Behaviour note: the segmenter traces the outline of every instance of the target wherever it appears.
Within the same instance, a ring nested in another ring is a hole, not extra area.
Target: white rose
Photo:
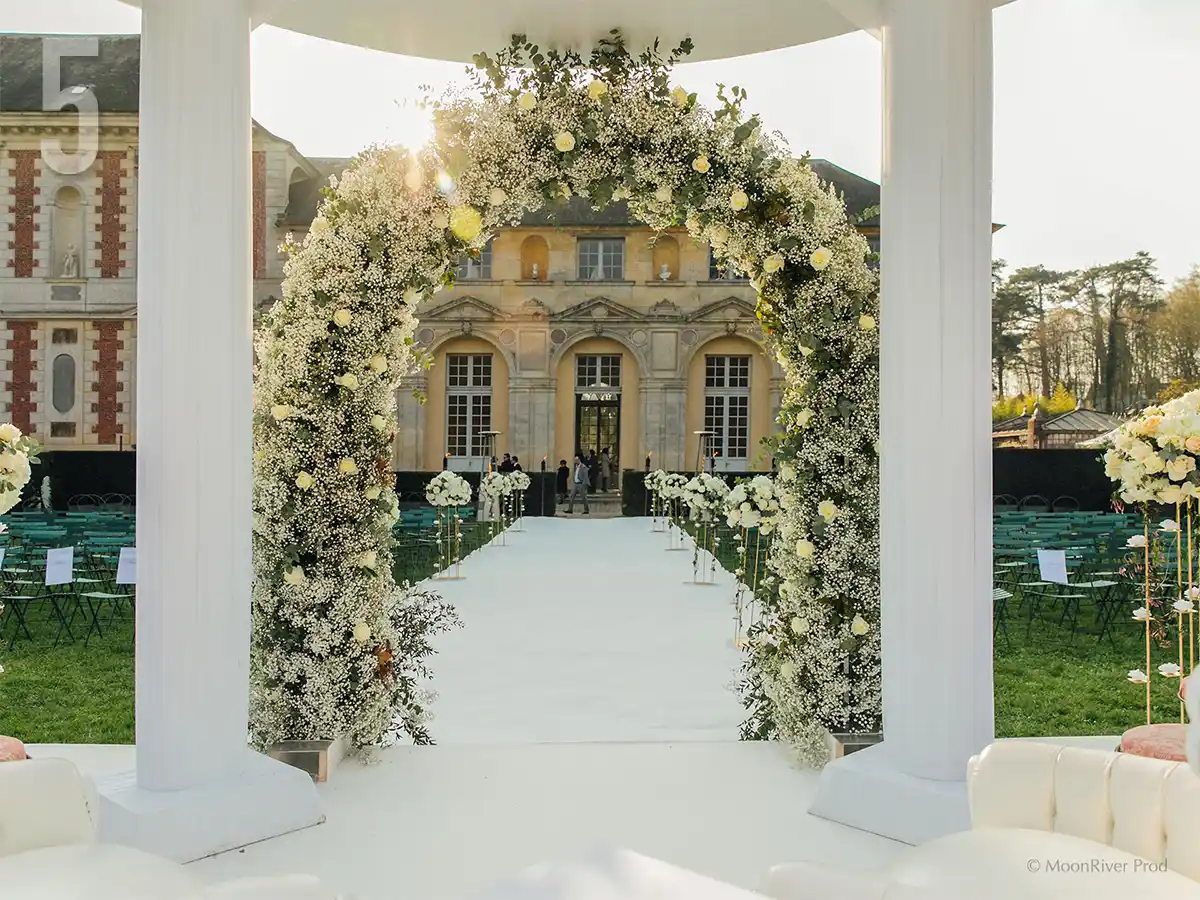
[[[361,554],[356,561],[356,565],[361,568],[375,570],[377,563],[377,551],[371,550]]]
[[[573,134],[569,131],[564,130],[556,134],[554,141],[555,146],[557,150],[564,153],[572,151],[575,147],[576,143]]]
[[[306,574],[301,566],[295,566],[288,569],[284,574],[284,580],[286,584],[293,586],[303,586],[307,581]]]
[[[498,206],[502,205],[507,201],[508,197],[506,193],[503,189],[497,187],[492,189],[489,195],[489,204],[493,206]]]
[[[310,232],[315,235],[321,234],[330,230],[330,226],[327,220],[322,216],[317,216],[310,225]]]
[[[354,638],[358,643],[363,644],[370,640],[372,632],[370,626],[364,622],[360,622],[354,625],[352,632]]]
[[[793,681],[796,675],[796,665],[790,661],[786,661],[780,665],[779,674],[780,679],[787,682]]]
[[[862,331],[873,331],[876,327],[876,321],[874,317],[868,314],[862,314],[859,319],[859,326]]]
[[[381,496],[382,490],[380,486],[376,485],[366,489],[364,495],[368,500],[373,501],[377,500]]]
[[[368,367],[377,374],[382,374],[388,371],[389,365],[387,357],[382,354],[376,354],[369,359],[368,363]]]
[[[445,230],[449,225],[449,217],[447,213],[439,211],[433,214],[431,222],[435,229],[440,230]]]
[[[798,617],[794,617],[791,621],[791,628],[794,633],[802,636],[808,633],[810,629],[810,623],[806,618]]]
[[[748,195],[740,189],[733,192],[730,197],[729,202],[730,207],[735,211],[741,211],[747,208],[749,201]]]
[[[832,258],[832,253],[828,248],[822,247],[818,247],[810,256],[809,261],[811,266],[818,271],[824,270],[829,264]]]
[[[784,256],[778,252],[767,257],[763,262],[763,271],[767,274],[771,274],[778,271],[784,266],[785,262]]]
[[[711,165],[706,155],[700,155],[693,160],[692,167],[695,171],[701,174],[705,174],[710,170]]]
[[[807,408],[796,414],[796,423],[802,428],[807,427],[813,416],[814,415],[813,410]]]
[[[805,539],[801,539],[796,542],[796,552],[798,557],[802,559],[811,559],[815,551],[815,547],[813,543]]]
[[[14,444],[21,439],[22,433],[16,426],[10,423],[0,424],[0,442],[10,444]]]
[[[377,431],[382,433],[387,427],[387,420],[382,414],[374,414],[371,419],[371,426]]]
[[[678,108],[686,107],[689,101],[689,94],[683,87],[677,86],[671,91],[670,96],[672,104]]]
[[[295,411],[293,407],[283,404],[271,406],[271,413],[273,417],[277,422],[281,422],[289,418]]]
[[[333,378],[335,383],[349,390],[354,391],[358,389],[359,383],[357,376],[352,373],[346,373],[341,376]]]
[[[851,626],[851,632],[856,636],[864,636],[870,631],[871,625],[860,615],[856,615],[852,621]]]
[[[340,327],[346,327],[351,323],[353,316],[351,310],[344,308],[340,308],[333,314],[333,321]]]
[[[349,457],[345,457],[340,459],[337,467],[339,472],[344,475],[353,475],[358,473],[358,468],[355,460]]]
[[[672,198],[672,188],[668,185],[660,185],[655,192],[655,199],[660,202],[665,203],[670,202]]]
[[[709,237],[711,244],[715,247],[722,247],[728,242],[730,235],[729,230],[722,225],[716,225],[710,230]]]
[[[603,81],[598,79],[593,81],[588,85],[587,92],[591,100],[599,101],[608,91],[608,85]]]
[[[533,110],[537,105],[537,100],[536,95],[531,92],[524,92],[519,97],[517,102],[519,107],[522,111],[529,112]]]

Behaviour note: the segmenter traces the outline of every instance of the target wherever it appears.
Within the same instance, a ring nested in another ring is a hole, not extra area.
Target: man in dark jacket
[[[558,503],[566,503],[569,495],[571,478],[571,470],[565,459],[561,459],[558,468],[556,475],[556,492]]]

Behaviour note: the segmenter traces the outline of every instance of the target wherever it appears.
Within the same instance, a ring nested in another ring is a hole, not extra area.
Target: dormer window
[[[461,259],[456,270],[455,276],[457,280],[492,280],[492,243],[490,240],[477,256],[468,254]]]
[[[582,281],[624,281],[624,253],[625,243],[624,238],[589,238],[578,240],[578,279]]]
[[[709,273],[708,277],[710,281],[724,281],[731,282],[748,280],[748,276],[740,271],[732,262],[722,262],[717,259],[710,247],[709,254]]]

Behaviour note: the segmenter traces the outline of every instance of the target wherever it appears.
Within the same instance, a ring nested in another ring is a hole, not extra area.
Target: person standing
[[[612,472],[612,463],[609,448],[603,448],[599,460],[599,472],[600,490],[605,493],[610,489]]]
[[[501,473],[506,474],[513,471],[513,462],[509,453],[503,453],[503,459],[500,464],[498,470]]]
[[[588,489],[590,494],[596,490],[599,480],[599,462],[594,448],[589,448],[587,457],[583,461],[588,470],[589,476],[589,485]]]
[[[512,455],[512,471],[516,472],[523,471],[521,464],[519,463],[519,459],[516,455]]]
[[[563,504],[567,502],[570,490],[570,484],[572,479],[571,470],[565,459],[561,459],[556,474],[556,490],[557,500],[559,504]]]
[[[567,512],[572,514],[574,503],[577,497],[582,498],[585,514],[590,513],[588,497],[588,490],[590,483],[589,470],[580,456],[576,456],[574,460],[574,468],[572,489]]]

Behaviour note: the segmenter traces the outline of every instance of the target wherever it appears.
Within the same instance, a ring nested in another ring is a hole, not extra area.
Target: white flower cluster
[[[730,488],[724,479],[703,471],[686,483],[682,489],[681,497],[690,510],[692,518],[705,523],[711,523],[719,511],[723,510]]]
[[[684,491],[690,480],[682,473],[669,473],[663,472],[661,477],[657,481],[658,485],[657,493],[666,503],[684,500]]]
[[[493,471],[485,475],[481,482],[480,491],[480,496],[492,501],[496,501],[513,491],[511,476],[504,473]]]
[[[523,471],[518,470],[508,473],[508,478],[511,492],[519,493],[523,493],[529,489],[532,483],[530,476]]]
[[[780,504],[773,479],[766,475],[757,475],[747,481],[742,481],[735,485],[726,498],[727,523],[730,528],[757,528],[762,535],[770,534],[774,527]]]
[[[644,480],[645,490],[653,494],[660,494],[664,485],[664,481],[668,473],[664,470],[660,468],[646,473]]]
[[[34,448],[30,440],[22,435],[21,431],[10,423],[0,424],[0,515],[7,513],[20,502],[21,493],[31,478],[31,458]]]
[[[1188,502],[1200,497],[1200,471],[1196,468],[1200,455],[1200,389],[1161,405],[1149,408],[1136,418],[1124,424],[1111,436],[1112,446],[1104,455],[1106,475],[1119,484],[1120,498],[1129,504],[1156,502],[1170,504]]]
[[[460,507],[469,503],[472,496],[472,491],[468,482],[461,476],[446,469],[437,475],[429,482],[426,488],[426,499],[433,506],[441,508],[448,507]]]

